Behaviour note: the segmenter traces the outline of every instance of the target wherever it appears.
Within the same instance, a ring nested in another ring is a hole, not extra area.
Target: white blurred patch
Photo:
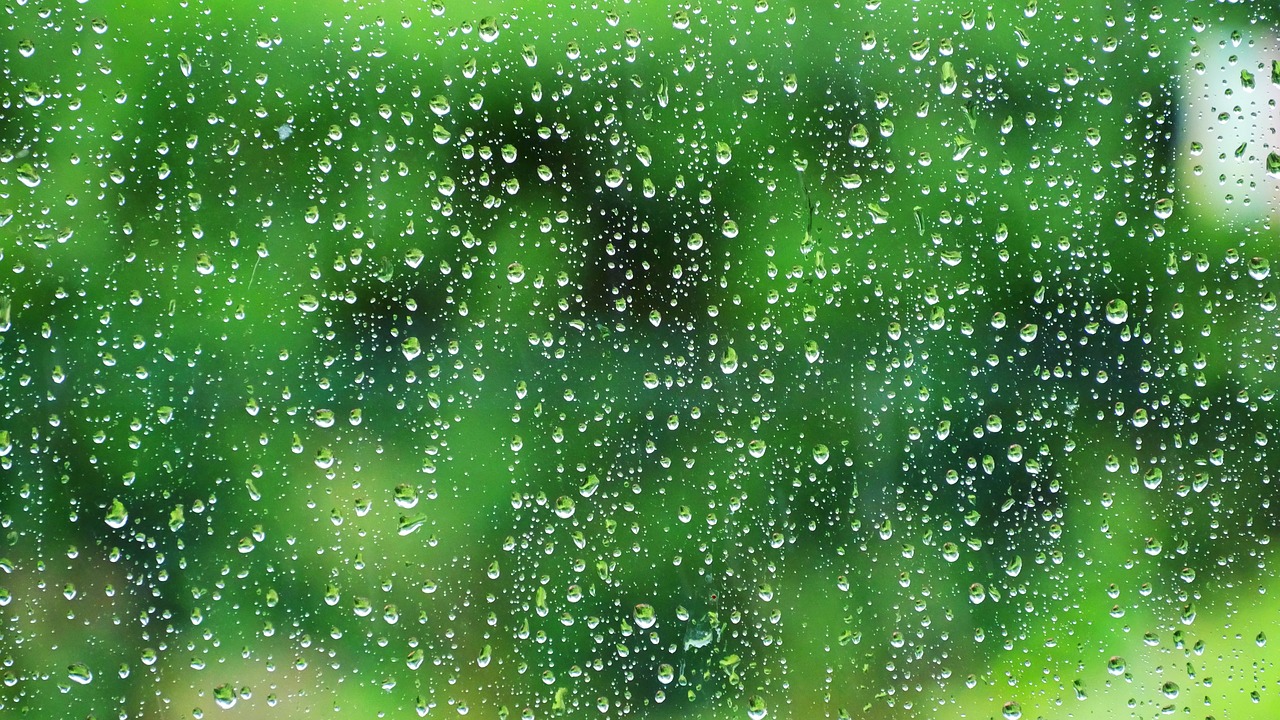
[[[282,141],[287,140],[293,133],[293,129],[291,125],[286,122],[277,128],[277,132],[279,136],[279,140]]]
[[[1272,60],[1280,57],[1280,40],[1258,28],[1244,28],[1238,44],[1231,38],[1232,26],[1220,23],[1196,34],[1200,52],[1187,60],[1181,79],[1180,118],[1177,146],[1179,180],[1193,206],[1216,222],[1232,228],[1251,226],[1261,221],[1273,225],[1280,217],[1280,179],[1267,175],[1267,154],[1280,151],[1280,140],[1277,136],[1277,108],[1280,104],[1280,87],[1272,82]],[[1246,74],[1253,76],[1251,89]]]

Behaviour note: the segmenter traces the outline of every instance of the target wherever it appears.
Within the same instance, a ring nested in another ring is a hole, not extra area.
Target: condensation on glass
[[[1280,710],[1270,636],[1280,635],[1275,572],[1277,281],[1279,31],[1265,3],[773,3],[321,3],[279,8],[184,2],[13,4],[3,10],[0,174],[0,716],[117,718],[484,717],[888,718],[1268,717]]]

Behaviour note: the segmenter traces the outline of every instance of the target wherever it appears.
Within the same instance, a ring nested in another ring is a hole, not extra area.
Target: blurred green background
[[[0,659],[5,717],[623,717],[1265,717],[1280,710],[1268,636],[1280,637],[1273,573],[1274,279],[1276,21],[1262,5],[851,3],[789,6],[756,4],[340,4],[264,8],[252,3],[16,4],[5,9],[0,137]]]

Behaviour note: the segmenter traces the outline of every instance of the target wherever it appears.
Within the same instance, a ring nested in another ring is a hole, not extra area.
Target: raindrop
[[[119,499],[113,499],[104,519],[107,525],[115,529],[119,529],[124,527],[128,520],[128,513],[125,507]]]
[[[635,606],[633,610],[633,616],[636,623],[641,629],[650,629],[656,622],[656,612],[652,605],[645,603],[640,603]]]
[[[1266,258],[1254,256],[1248,262],[1248,272],[1250,277],[1256,281],[1262,281],[1270,275],[1269,262]]]
[[[401,342],[401,348],[402,353],[407,361],[411,361],[418,357],[421,353],[421,348],[420,343],[417,337],[410,337]]]
[[[1108,322],[1114,325],[1120,325],[1125,323],[1128,318],[1128,305],[1124,300],[1116,299],[1111,299],[1106,306],[1106,317]]]
[[[522,264],[518,262],[513,262],[507,267],[506,276],[508,281],[513,284],[521,283],[525,276],[525,270]]]
[[[87,685],[93,681],[93,675],[88,666],[82,663],[74,663],[68,666],[68,676],[70,680],[82,685]]]
[[[554,511],[557,516],[562,519],[566,519],[570,518],[574,515],[576,508],[574,500],[568,496],[560,496],[555,500],[554,507]]]
[[[736,352],[732,346],[727,346],[721,356],[719,365],[722,372],[727,375],[734,373],[738,368],[738,357]]]
[[[417,488],[410,484],[402,483],[395,486],[393,490],[393,496],[396,506],[406,509],[414,508],[418,503],[418,495]]]
[[[986,599],[987,595],[986,588],[980,583],[972,583],[969,588],[968,593],[970,602],[974,604],[980,604]]]
[[[478,26],[478,33],[480,38],[487,43],[492,43],[499,37],[499,30],[497,22],[494,17],[488,16],[480,20]]]
[[[235,692],[229,685],[223,684],[214,688],[213,693],[214,700],[219,707],[223,709],[229,709],[235,706],[237,699]]]

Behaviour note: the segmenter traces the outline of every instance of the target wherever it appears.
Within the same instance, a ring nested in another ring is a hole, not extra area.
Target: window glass
[[[204,0],[54,3],[16,0],[0,20],[0,716],[117,718],[479,717],[860,718],[1270,717],[1280,712],[1272,637],[1280,637],[1276,564],[1277,307],[1280,27],[1269,3],[950,2],[453,2],[261,4]]]

